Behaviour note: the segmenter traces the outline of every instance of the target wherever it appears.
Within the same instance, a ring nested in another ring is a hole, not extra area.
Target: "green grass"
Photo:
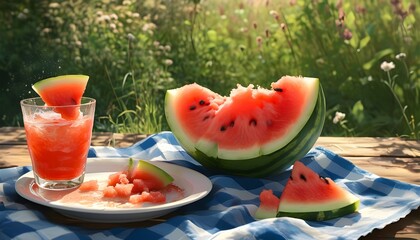
[[[205,1],[129,1],[73,1],[63,0],[55,2],[42,0],[35,3],[27,1],[0,3],[0,52],[0,76],[7,81],[0,87],[3,93],[0,99],[8,107],[0,112],[0,125],[22,125],[18,100],[34,95],[29,86],[38,80],[55,75],[71,73],[83,73],[91,76],[85,95],[98,99],[96,131],[153,133],[168,129],[163,110],[165,90],[189,83],[196,82],[225,95],[238,83],[245,85],[252,83],[266,87],[284,75],[300,75],[320,78],[326,94],[328,111],[323,135],[344,136],[397,136],[420,139],[420,63],[419,28],[420,10],[409,1],[334,1],[322,0],[286,1],[282,0],[260,1],[221,0]],[[396,68],[385,71],[380,67],[384,61],[393,62]],[[333,123],[336,112],[344,113],[345,117]],[[405,58],[397,57],[399,53],[405,53]]]

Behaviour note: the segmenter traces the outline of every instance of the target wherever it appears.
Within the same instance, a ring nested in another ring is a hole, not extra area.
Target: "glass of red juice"
[[[21,106],[26,134],[28,149],[31,159],[35,181],[38,186],[45,189],[56,190],[64,190],[78,187],[83,182],[87,157],[91,141],[96,100],[88,97],[83,97],[80,104],[61,106],[47,106],[39,96],[35,98],[25,99],[21,101]]]

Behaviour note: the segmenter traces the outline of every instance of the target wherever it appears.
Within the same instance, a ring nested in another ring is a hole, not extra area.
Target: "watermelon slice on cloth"
[[[322,221],[339,217],[353,213],[357,211],[361,201],[354,195],[337,185],[334,181],[329,178],[323,177],[319,175],[299,161],[294,164],[291,174],[279,199],[272,193],[272,190],[263,190],[260,194],[260,205],[256,212],[255,217],[261,219],[275,217],[289,217],[300,218],[305,220]],[[275,201],[279,202],[277,206],[272,205]]]
[[[71,120],[76,119],[79,115],[79,109],[76,107],[71,107],[69,105],[77,105],[81,104],[81,100],[85,90],[89,77],[85,75],[63,75],[60,76],[49,78],[36,82],[32,87],[35,92],[40,96],[47,106],[69,106],[69,107],[64,107],[56,108],[56,112],[60,113],[64,119]]]
[[[190,84],[177,89],[168,90],[165,99],[165,112],[168,123],[174,135],[186,151],[196,160],[206,167],[217,169],[233,174],[258,177],[267,175],[275,171],[286,169],[310,150],[322,131],[325,117],[325,97],[319,79],[315,78],[285,76],[270,85],[272,89],[256,88],[252,85],[245,87],[239,85],[231,91],[230,96],[225,97],[197,84]]]

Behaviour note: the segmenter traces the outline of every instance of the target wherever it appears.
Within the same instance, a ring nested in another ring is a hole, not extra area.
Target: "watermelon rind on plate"
[[[185,150],[196,160],[206,167],[237,175],[256,177],[266,176],[276,171],[281,171],[289,167],[297,160],[304,156],[313,146],[321,133],[325,118],[325,96],[319,79],[313,78],[286,76],[271,84],[272,89],[256,88],[252,85],[245,87],[238,85],[238,88],[232,90],[229,97],[223,97],[197,84],[192,84],[176,89],[168,90],[165,99],[165,112],[168,123],[174,135]]]

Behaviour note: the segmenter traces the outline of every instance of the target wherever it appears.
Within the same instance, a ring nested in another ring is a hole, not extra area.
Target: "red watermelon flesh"
[[[355,196],[342,188],[329,178],[322,177],[316,173],[299,161],[294,164],[291,175],[280,197],[280,202],[278,208],[278,212],[277,216],[286,216],[297,217],[309,220],[324,220],[343,216],[354,212],[357,210],[359,203],[359,199]]]
[[[148,162],[143,160],[139,160],[136,168],[134,168],[130,176],[131,183],[136,179],[140,179],[142,180],[141,184],[136,187],[142,187],[146,188],[151,191],[156,190],[160,190],[164,188],[174,181],[173,177],[166,172],[162,169]]]
[[[68,105],[77,105],[81,104],[81,100],[85,90],[89,77],[84,75],[61,75],[63,76],[54,77],[42,80],[34,84],[32,87],[36,93],[40,96],[47,106],[59,106],[54,110],[62,115],[63,119],[72,120],[76,119],[79,115],[79,107],[71,107]]]
[[[277,213],[279,204],[279,198],[272,193],[274,192],[270,189],[271,190],[263,190],[260,194],[259,198],[260,200],[260,204],[255,214],[255,218],[259,219],[263,219],[275,217]]]
[[[195,148],[209,156],[224,159],[248,159],[272,153],[286,145],[298,134],[310,117],[317,102],[319,85],[318,79],[286,76],[271,84],[271,90],[251,85],[244,87],[240,85],[231,91],[230,96],[223,97],[202,86],[195,84],[187,85],[177,89],[168,90],[165,109],[168,122],[175,135],[187,151],[194,152]]]

